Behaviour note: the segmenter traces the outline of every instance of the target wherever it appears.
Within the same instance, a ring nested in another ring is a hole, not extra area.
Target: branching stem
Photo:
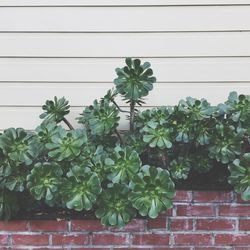
[[[67,119],[63,117],[62,121],[68,126],[70,130],[74,130],[74,128],[73,127]]]
[[[121,144],[124,145],[124,141],[122,137],[117,129],[115,129],[115,133],[119,139]]]
[[[121,109],[117,103],[113,100],[112,99],[113,104],[117,107],[120,112],[127,113],[131,113],[129,111],[123,110]]]
[[[132,101],[130,103],[130,130],[133,134],[134,130],[134,125],[135,111],[135,103],[136,102]]]

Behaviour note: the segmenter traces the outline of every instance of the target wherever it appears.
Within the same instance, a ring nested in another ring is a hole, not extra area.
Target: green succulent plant
[[[100,219],[102,224],[108,226],[115,226],[122,227],[134,218],[136,214],[136,210],[132,206],[131,202],[129,201],[128,196],[130,192],[129,188],[127,186],[115,183],[115,184],[103,191],[98,199],[97,205],[97,209],[95,213],[96,217]]]
[[[233,126],[229,126],[221,124],[217,124],[216,127],[216,132],[213,136],[213,144],[209,146],[209,157],[218,161],[224,164],[226,164],[234,160],[237,156],[241,154],[241,147],[243,139],[244,134],[241,132],[237,132]]]
[[[65,115],[67,115],[70,111],[69,112],[70,105],[67,105],[70,103],[63,97],[58,99],[55,95],[54,100],[47,100],[45,105],[42,106],[42,108],[45,112],[40,115],[40,117],[42,120],[43,118],[45,123],[54,122],[58,123],[62,121],[63,120]]]
[[[123,96],[125,100],[139,104],[140,104],[143,97],[148,95],[149,91],[153,89],[153,85],[156,81],[156,79],[153,75],[153,71],[150,67],[150,63],[146,62],[142,64],[139,59],[134,59],[128,58],[124,61],[126,62],[126,66],[122,68],[117,68],[116,71],[118,77],[114,80],[116,86],[117,92]]]
[[[118,125],[118,122],[120,118],[118,115],[119,112],[116,106],[112,104],[106,99],[103,100],[99,102],[96,99],[93,104],[93,105],[86,107],[82,114],[81,113],[82,116],[78,118],[78,122],[84,124],[90,131],[92,135],[94,135],[101,136],[110,134],[114,132]]]
[[[36,200],[44,200],[48,205],[53,206],[58,199],[60,190],[62,186],[63,180],[62,176],[63,172],[61,168],[57,163],[53,162],[46,162],[42,163],[38,162],[40,163],[35,164],[29,175],[27,177],[27,187],[32,195]]]
[[[170,163],[170,170],[171,176],[175,179],[187,179],[188,177],[188,175],[192,166],[191,165],[191,160],[187,157],[181,157],[181,156],[176,159],[172,160]]]
[[[63,202],[68,209],[73,209],[77,211],[90,210],[95,203],[98,195],[101,193],[102,189],[100,180],[95,172],[93,172],[88,168],[84,168],[77,166],[73,166],[67,174],[67,177],[62,188],[61,193]]]
[[[137,174],[141,165],[141,161],[139,156],[137,152],[131,148],[130,147],[122,148],[118,146],[114,149],[114,153],[109,157],[111,158],[106,158],[105,163],[108,169],[108,173],[107,177],[114,183],[122,183],[127,182],[133,178],[135,174]]]
[[[71,131],[67,131],[61,128],[60,128],[57,135],[51,137],[51,143],[46,143],[46,147],[49,151],[48,155],[52,158],[60,162],[60,161],[65,160],[71,160],[75,158],[81,154],[82,149],[83,145],[87,143],[87,136],[85,131],[79,129]]]
[[[243,127],[244,125],[248,125],[250,122],[250,96],[248,95],[239,95],[235,92],[231,92],[229,96],[227,101],[225,103],[224,109],[229,116],[230,120],[231,118],[233,122],[239,122],[243,123]]]
[[[149,144],[149,146],[153,148],[156,147],[161,148],[159,149],[170,148],[172,147],[172,136],[173,128],[166,127],[159,124],[160,123],[150,121],[147,124],[142,130],[144,134],[143,137],[143,141]]]
[[[151,166],[147,165],[143,166],[140,174],[138,174],[138,178],[134,178],[131,184],[130,184],[132,191],[129,196],[129,199],[134,207],[137,209],[141,216],[145,216],[147,215],[151,218],[156,218],[160,212],[162,212],[167,209],[172,207],[172,200],[175,195],[175,188],[174,184],[171,179],[168,171],[160,168],[156,168]]]
[[[24,129],[20,128],[14,129],[16,128],[10,128],[6,130],[5,130],[3,134],[0,136],[0,147],[2,150],[4,155],[6,155],[10,160],[21,163],[25,163],[26,165],[30,165],[39,154],[41,150],[41,144],[40,144],[36,135],[31,133],[26,132]]]
[[[241,159],[236,159],[229,165],[230,175],[228,178],[229,183],[233,185],[236,192],[241,194],[242,199],[245,200],[250,200],[250,153],[245,153],[242,157]]]

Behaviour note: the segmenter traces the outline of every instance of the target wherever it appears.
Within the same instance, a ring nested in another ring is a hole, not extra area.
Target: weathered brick
[[[177,216],[215,216],[215,209],[213,206],[203,205],[178,205],[177,208]]]
[[[248,219],[240,219],[239,222],[239,230],[248,231],[250,231],[250,218]]]
[[[232,192],[227,192],[209,191],[210,192],[204,191],[194,191],[193,194],[193,201],[196,202],[218,202],[222,203],[223,202],[230,202],[234,199],[233,198]]]
[[[15,221],[0,221],[0,230],[3,231],[26,231],[28,227],[27,226],[27,221],[23,220],[17,220]]]
[[[29,235],[15,234],[13,235],[12,236],[12,241],[13,245],[23,245],[30,246],[34,245],[35,246],[48,245],[49,241],[49,236],[47,235]]]
[[[52,245],[87,245],[89,242],[89,236],[86,234],[58,234],[56,235],[52,235]]]
[[[164,218],[149,219],[147,225],[149,230],[150,229],[166,229],[166,218],[162,217]]]
[[[250,216],[250,205],[242,205],[236,204],[233,204],[229,205],[223,205],[219,207],[219,215],[222,216],[236,216],[234,217],[243,216]]]
[[[33,231],[40,231],[47,232],[67,231],[67,221],[61,220],[62,221],[52,220],[32,220],[30,223],[30,230]]]
[[[160,234],[146,233],[144,234],[134,234],[132,240],[132,244],[137,245],[165,245],[169,244],[169,234]]]
[[[193,197],[192,196],[192,191],[187,191],[177,190],[176,192],[176,196],[174,198],[174,202],[191,202]]]
[[[250,246],[250,234],[219,234],[215,236],[215,244],[218,245],[223,245],[232,246],[243,245]]]
[[[212,241],[212,235],[208,234],[194,234],[190,233],[188,234],[174,234],[174,241],[176,245],[210,245]]]
[[[109,227],[109,231],[116,232],[132,232],[137,231],[135,232],[144,231],[146,230],[146,221],[142,219],[135,219],[133,220],[122,228],[113,227]]]
[[[99,220],[72,220],[71,223],[71,231],[91,231],[89,232],[96,231],[101,231],[105,229],[105,225],[104,227]]]
[[[114,234],[109,233],[107,234],[103,233],[99,233],[101,234],[93,234],[92,237],[92,244],[95,245],[124,245],[129,244],[129,235],[127,234],[118,234],[112,233]]]
[[[217,230],[234,230],[236,226],[236,222],[235,220],[227,219],[219,219],[215,218],[217,219],[197,219],[196,228],[196,229],[201,230],[206,230],[210,231]]]
[[[0,245],[4,246],[2,245],[8,245],[8,235],[0,235]]]
[[[179,219],[171,219],[170,224],[170,230],[175,231],[179,231],[192,230],[193,228],[193,223],[192,219],[181,219],[177,218]]]

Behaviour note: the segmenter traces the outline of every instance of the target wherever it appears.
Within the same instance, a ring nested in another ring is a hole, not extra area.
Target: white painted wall
[[[34,129],[39,123],[40,107],[45,100],[54,96],[64,96],[70,100],[72,111],[69,118],[75,126],[74,118],[82,111],[82,107],[90,104],[94,99],[102,96],[108,88],[112,87],[112,81],[116,77],[114,69],[118,66],[123,66],[125,57],[137,57],[150,61],[158,81],[153,92],[148,97],[146,107],[176,104],[179,99],[188,96],[200,98],[205,97],[214,105],[225,100],[229,92],[235,90],[241,93],[250,94],[250,0],[0,0],[0,130],[9,127],[24,127],[28,129]],[[126,127],[125,118],[122,128]],[[120,99],[121,105],[125,106]]]

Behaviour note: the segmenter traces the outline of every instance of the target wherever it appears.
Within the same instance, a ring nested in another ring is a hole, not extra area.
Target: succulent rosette
[[[187,157],[183,157],[181,156],[176,159],[172,160],[170,163],[170,170],[171,176],[175,179],[187,179],[189,173],[192,166],[191,165],[191,160]]]
[[[40,163],[35,164],[34,168],[32,169],[30,174],[27,177],[27,187],[29,190],[32,196],[37,200],[44,200],[48,205],[52,206],[58,201],[59,197],[59,193],[62,186],[63,180],[63,172],[61,168],[57,163],[53,162],[46,162],[42,163],[38,162]]]
[[[98,195],[102,192],[101,184],[100,180],[97,174],[93,172],[88,168],[84,168],[76,165],[77,166],[73,166],[67,174],[67,177],[61,190],[62,199],[64,203],[68,209],[73,209],[77,211],[90,210],[95,203]]]
[[[229,183],[233,185],[236,192],[241,194],[242,199],[245,200],[250,200],[250,153],[246,153],[240,158],[242,159],[236,159],[229,165],[230,175],[228,178]]]
[[[40,117],[42,120],[43,118],[45,123],[54,122],[58,123],[62,121],[65,115],[66,115],[70,112],[69,110],[70,106],[68,101],[63,97],[59,99],[56,97],[54,97],[54,101],[52,100],[47,100],[45,105],[42,106],[42,108],[45,112],[40,115]]]
[[[103,225],[111,226],[115,226],[122,227],[134,218],[136,214],[136,210],[133,208],[128,196],[130,192],[129,188],[127,186],[115,183],[115,184],[103,191],[101,195],[99,196],[97,204],[97,209],[95,213],[96,217],[100,219]]]
[[[118,146],[114,149],[114,152],[110,157],[105,159],[105,163],[108,170],[108,176],[107,174],[108,179],[112,181],[114,183],[125,183],[132,179],[138,172],[141,166],[141,161],[139,156],[137,152],[131,148],[129,147],[122,148]]]
[[[41,151],[41,145],[36,135],[35,134],[26,132],[24,129],[20,128],[14,129],[16,128],[10,128],[6,130],[5,129],[4,133],[0,136],[0,148],[1,148],[4,155],[11,160],[17,162],[21,163],[25,163],[26,165],[30,165],[38,156]]]
[[[149,146],[153,148],[157,147],[161,149],[167,148],[171,148],[172,146],[172,136],[173,128],[170,128],[166,126],[163,126],[156,122],[151,121],[147,123],[147,124],[142,130],[144,134],[143,137],[143,141],[147,143],[148,143]]]
[[[217,124],[216,127],[216,131],[214,134],[212,139],[213,141],[212,145],[209,146],[209,154],[210,158],[215,159],[220,162],[224,164],[226,164],[234,160],[237,156],[241,154],[241,148],[244,134],[240,131],[235,131],[235,127],[221,124]]]
[[[129,199],[134,207],[135,207],[142,216],[147,216],[147,215],[151,218],[156,218],[159,214],[161,212],[172,207],[172,200],[175,195],[175,186],[172,180],[171,180],[169,172],[160,168],[156,168],[151,166],[146,165],[141,168],[141,173],[138,174],[137,178],[133,178],[133,180],[130,185],[132,190],[129,196]]]
[[[103,135],[107,135],[113,133],[116,128],[117,128],[120,117],[118,116],[119,112],[119,111],[115,105],[110,103],[111,102],[106,99],[104,99],[99,102],[96,99],[93,104],[94,105],[87,106],[81,115],[83,115],[82,116],[78,118],[78,122],[84,124],[90,131],[92,135],[102,136]]]
[[[130,102],[134,102],[140,104],[143,97],[148,95],[149,91],[153,89],[153,85],[156,81],[156,79],[153,75],[153,71],[150,67],[150,63],[146,62],[142,64],[139,59],[135,59],[127,58],[125,62],[126,62],[126,66],[122,68],[117,68],[116,71],[118,77],[114,80],[116,87],[117,92],[123,96],[127,100]]]
[[[72,160],[81,154],[82,149],[83,147],[87,142],[87,136],[85,131],[79,129],[71,131],[67,131],[63,129],[60,129],[58,135],[54,136],[51,137],[51,143],[46,143],[46,147],[49,151],[48,155],[52,158],[59,162],[63,160]]]

